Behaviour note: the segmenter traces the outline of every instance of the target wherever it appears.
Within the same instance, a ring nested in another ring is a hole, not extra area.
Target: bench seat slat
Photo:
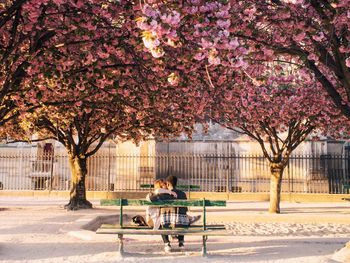
[[[142,229],[150,230],[153,228],[146,226],[126,225],[124,225],[121,227],[120,225],[112,224],[102,224],[99,229],[133,229],[137,230]],[[176,230],[186,230],[197,229],[201,229],[204,227],[201,225],[193,225],[186,228],[176,227]],[[209,229],[225,229],[225,225],[206,225],[206,228]],[[168,230],[173,230],[170,228],[168,228]]]
[[[128,235],[126,234],[135,235],[187,235],[204,236],[202,235],[209,236],[227,236],[232,235],[226,230],[213,229],[213,230],[209,229],[204,231],[205,230],[200,229],[196,230],[160,230],[138,229],[101,229],[101,228],[96,231],[97,234],[119,234]]]
[[[145,200],[120,199],[102,199],[99,203],[103,206],[120,206],[122,201],[122,205],[125,206],[153,206],[166,207],[164,206],[171,207],[202,207],[203,205],[203,200],[172,200],[162,201],[152,202]],[[207,207],[216,206],[225,207],[226,205],[226,201],[222,200],[205,200],[205,206]]]

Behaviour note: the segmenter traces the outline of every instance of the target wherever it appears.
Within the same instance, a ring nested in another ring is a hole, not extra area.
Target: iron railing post
[[[49,190],[51,193],[52,189],[53,179],[54,163],[54,156],[55,155],[51,154],[51,162],[50,177],[50,181]]]
[[[111,155],[110,142],[109,140],[108,151],[108,164],[107,179],[107,192],[110,192],[111,185],[110,180],[110,166],[111,160],[110,162]]]

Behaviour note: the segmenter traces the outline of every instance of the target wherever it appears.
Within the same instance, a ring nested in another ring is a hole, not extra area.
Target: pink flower
[[[83,103],[81,102],[83,101],[79,101],[75,103],[75,106],[79,107],[82,106]]]
[[[229,45],[230,49],[234,49],[238,47],[239,46],[239,42],[238,42],[237,38],[232,39],[229,43]]]
[[[84,27],[90,31],[95,31],[97,27],[94,25],[89,21],[87,24],[86,23]]]
[[[100,51],[98,51],[97,54],[101,59],[105,59],[109,58],[110,55],[107,53]]]
[[[225,28],[225,29],[229,27],[230,27],[231,23],[231,21],[229,20],[223,20],[219,19],[221,20],[217,20],[217,25],[218,27]]]
[[[219,57],[215,57],[209,56],[208,59],[209,64],[213,65],[217,65],[221,64],[221,59]]]
[[[200,52],[201,53],[196,53],[196,56],[195,54],[194,59],[199,61],[204,59],[205,58],[205,54]]]
[[[273,55],[275,53],[271,50],[266,48],[263,48],[264,55],[269,56],[269,57]]]
[[[300,42],[305,38],[306,34],[303,32],[297,35],[293,38],[296,42]]]
[[[318,61],[318,58],[315,54],[311,53],[313,54],[309,54],[307,58],[310,60]]]
[[[242,98],[242,103],[243,107],[247,107],[248,105],[248,101],[244,98]]]
[[[148,49],[150,49],[154,47],[154,42],[152,38],[143,37],[142,39],[145,47]]]
[[[346,66],[350,68],[350,57],[345,60]]]
[[[169,24],[175,27],[178,26],[181,20],[180,15],[177,11],[173,11],[172,14],[164,15],[161,16],[161,20],[165,23]]]
[[[209,48],[213,47],[213,43],[212,43],[209,41],[203,38],[201,40],[201,44],[202,48]]]
[[[323,32],[319,32],[321,33],[318,35],[313,36],[313,39],[316,41],[322,41],[324,38],[324,36]]]
[[[152,8],[152,7],[147,4],[146,3],[143,7],[143,10],[142,10],[144,14],[148,17],[156,18],[158,16],[158,12]]]
[[[151,51],[151,53],[154,58],[158,58],[162,57],[165,53],[163,49],[160,47],[155,47],[157,48],[152,48]]]
[[[171,85],[176,86],[179,82],[179,78],[177,74],[175,73],[171,73],[168,77],[168,79],[167,79],[170,84]]]
[[[235,68],[243,68],[243,69],[247,67],[247,63],[244,61],[242,57],[240,57],[232,63],[231,64],[232,67]]]
[[[256,9],[257,8],[253,7],[249,9],[245,9],[244,12],[244,14],[248,16],[250,18],[252,18],[256,11]]]
[[[228,16],[229,14],[227,10],[222,11],[221,9],[220,11],[216,13],[216,17],[218,18],[222,18]]]

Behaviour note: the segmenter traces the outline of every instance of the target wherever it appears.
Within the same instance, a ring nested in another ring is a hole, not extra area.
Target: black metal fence
[[[269,192],[270,182],[270,172],[268,163],[263,156],[251,155],[183,154],[165,154],[151,156],[129,155],[120,156],[110,151],[102,151],[88,160],[88,175],[86,179],[87,190],[94,191],[148,191],[149,189],[142,187],[146,184],[152,184],[155,179],[165,177],[171,174],[179,177],[179,184],[196,186],[190,191],[220,192],[246,192],[250,193]],[[6,155],[0,153],[0,190],[69,190],[71,182],[67,156],[63,154],[48,155],[16,154]],[[288,193],[318,193],[345,194],[350,192],[342,186],[350,183],[350,157],[346,155],[295,155],[290,158],[289,163],[284,172],[282,187],[282,191]]]
[[[249,192],[253,193],[262,192],[269,192],[270,184],[270,170],[268,162],[263,156],[251,155],[233,155],[229,156],[219,155],[193,155],[191,156],[163,156],[163,158],[157,158],[156,173],[158,178],[164,177],[169,174],[175,175],[186,184],[200,186],[198,191],[221,192]],[[318,156],[306,155],[295,155],[290,158],[289,163],[284,172],[282,184],[282,192],[299,193],[320,193],[343,194],[348,192],[342,185],[349,184],[350,178],[349,164],[350,160],[349,156],[339,155],[322,155]]]

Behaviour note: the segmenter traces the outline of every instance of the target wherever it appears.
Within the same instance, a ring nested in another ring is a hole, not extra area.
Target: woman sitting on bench
[[[168,200],[175,199],[177,198],[177,194],[173,191],[167,189],[167,187],[166,183],[163,179],[159,179],[154,182],[154,191],[146,196],[146,200],[150,201],[161,200]],[[157,207],[148,206],[146,209],[146,221],[147,225],[153,227],[154,231],[155,230],[159,229],[160,225],[160,209],[161,208]]]
[[[171,228],[180,227],[188,227],[192,223],[200,219],[200,216],[194,216],[192,217],[187,215],[187,211],[188,211],[187,207],[173,207],[169,208],[160,208],[160,225],[166,228],[173,227]],[[168,190],[176,194],[177,195],[165,194],[150,194],[148,197],[150,201],[158,201],[167,200],[180,199],[184,200],[188,198],[183,191],[176,189],[177,181],[177,177],[173,176],[168,176],[166,179],[166,185]],[[170,241],[168,235],[162,235],[162,238],[165,245],[164,249],[167,253],[171,251]],[[180,235],[177,238],[179,242],[179,248],[184,248],[184,236]]]

